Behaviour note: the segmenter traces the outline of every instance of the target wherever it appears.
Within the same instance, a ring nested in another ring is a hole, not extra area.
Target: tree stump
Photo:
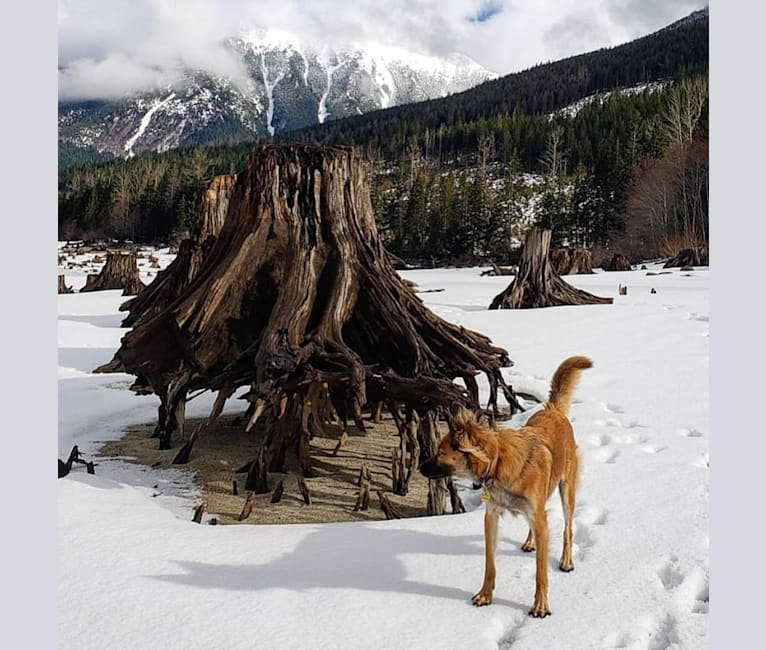
[[[106,263],[98,275],[89,274],[85,285],[79,292],[85,292],[116,289],[123,289],[123,295],[135,295],[145,286],[140,279],[135,253],[123,253],[116,251],[108,252]]]
[[[616,252],[611,259],[605,259],[601,265],[602,270],[607,271],[628,271],[632,270],[631,263],[627,257]]]
[[[283,464],[286,451],[300,449],[305,473],[311,431],[321,400],[308,398],[323,386],[344,425],[349,417],[364,431],[362,411],[383,400],[420,414],[418,463],[435,452],[436,439],[429,427],[438,412],[457,403],[479,410],[478,391],[467,390],[452,380],[460,377],[470,388],[479,372],[486,375],[490,384],[489,406],[498,414],[497,394],[500,390],[513,411],[518,406],[499,369],[513,365],[505,349],[494,346],[488,337],[440,319],[395,272],[375,227],[364,165],[349,147],[265,144],[256,148],[233,186],[223,226],[192,281],[178,291],[178,295],[150,318],[138,318],[109,365],[136,375],[141,393],[154,392],[159,398],[158,429],[161,449],[170,448],[172,433],[183,432],[186,397],[195,390],[219,391],[211,422],[225,400],[240,386],[250,386],[249,400],[266,405],[270,413],[257,457],[249,469],[247,490],[268,491],[267,474]],[[443,514],[446,488],[442,478],[432,500],[430,514]]]
[[[677,255],[665,262],[662,268],[705,266],[709,266],[709,259],[707,247],[701,246],[701,247],[685,249],[680,251]]]
[[[551,230],[531,229],[527,235],[519,266],[518,273],[510,285],[493,299],[488,309],[518,309],[570,305],[599,304],[611,304],[613,299],[596,296],[574,287],[565,282],[553,267],[549,254]]]
[[[215,176],[210,182],[203,195],[197,221],[193,229],[191,237],[181,241],[176,257],[166,269],[159,271],[156,277],[139,295],[120,305],[119,310],[128,312],[122,323],[123,327],[132,327],[141,319],[149,319],[159,313],[177,299],[197,275],[204,259],[211,248],[223,225],[234,185],[236,181],[236,174]]]
[[[66,286],[65,280],[65,276],[62,274],[58,274],[58,294],[66,294],[75,293],[71,287]]]
[[[560,275],[593,274],[592,263],[592,251],[585,249],[575,249],[564,247],[552,250],[550,255],[552,264],[556,273]]]

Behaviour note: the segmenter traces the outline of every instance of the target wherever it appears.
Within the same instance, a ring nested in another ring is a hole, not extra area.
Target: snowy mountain
[[[306,46],[283,35],[261,30],[227,40],[226,45],[245,70],[244,78],[236,80],[185,69],[174,85],[119,100],[64,101],[59,103],[59,144],[105,152],[122,157],[153,151],[163,151],[183,145],[256,138],[379,109],[443,96],[461,91],[498,76],[463,55],[455,54],[442,58],[421,55],[394,47],[377,45],[352,46],[342,49]]]

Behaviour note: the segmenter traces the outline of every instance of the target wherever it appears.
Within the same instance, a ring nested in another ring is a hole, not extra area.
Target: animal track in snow
[[[682,582],[684,577],[678,566],[678,561],[675,556],[671,556],[670,558],[657,573],[657,575],[665,590],[671,590],[679,586]]]
[[[608,511],[589,505],[584,505],[576,509],[577,513],[575,517],[575,526],[583,525],[587,526],[594,525],[603,525],[607,523]]]
[[[707,452],[703,452],[698,459],[693,462],[692,465],[698,467],[706,469],[709,468],[709,456]]]
[[[609,413],[618,413],[616,414],[624,413],[624,408],[619,405],[612,403],[606,403],[602,402],[601,405],[604,410]]]
[[[690,438],[695,438],[702,437],[705,435],[701,431],[692,428],[688,429],[684,428],[679,431],[679,435]]]
[[[617,450],[606,448],[602,448],[604,449],[599,449],[596,453],[596,457],[600,462],[607,463],[614,463],[619,455],[621,453]]]
[[[591,434],[588,439],[591,444],[595,446],[605,446],[611,443],[612,439],[610,435],[604,434]]]
[[[660,452],[666,449],[666,446],[656,445],[646,445],[642,447],[641,446],[641,450],[647,453],[651,453],[651,454]]]
[[[593,421],[594,426],[603,426],[615,428],[634,428],[638,427],[643,428],[644,426],[634,420],[632,420],[626,423],[617,418],[608,418],[604,420],[600,419]]]
[[[617,443],[627,445],[632,445],[645,443],[649,441],[649,439],[641,435],[632,433],[620,435],[618,436],[614,436],[613,440]]]
[[[687,319],[702,322],[709,322],[709,316],[705,315],[702,315],[692,312],[687,315]]]

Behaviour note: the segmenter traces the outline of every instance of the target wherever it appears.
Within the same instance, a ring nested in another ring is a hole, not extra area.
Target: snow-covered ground
[[[420,296],[440,316],[482,332],[507,349],[516,364],[505,375],[516,389],[543,394],[558,363],[573,353],[591,356],[595,367],[583,373],[571,415],[584,462],[575,517],[575,572],[558,572],[563,521],[557,496],[548,503],[551,528],[550,593],[551,617],[540,620],[527,616],[534,592],[535,557],[519,551],[527,530],[521,519],[503,518],[494,605],[477,609],[469,603],[483,577],[482,509],[459,515],[385,522],[270,526],[209,526],[190,523],[195,491],[188,478],[116,462],[100,464],[92,477],[79,466],[58,483],[59,633],[61,648],[275,648],[483,649],[700,648],[707,646],[709,566],[709,269],[648,276],[647,270],[568,277],[573,284],[599,295],[614,296],[614,304],[516,311],[488,311],[486,307],[510,278],[480,277],[480,269],[404,271],[423,289],[444,288]],[[128,375],[92,375],[89,370],[111,359],[122,335],[119,291],[59,295],[59,457],[64,457],[75,442],[88,457],[103,440],[119,436],[127,425],[155,419],[156,398],[131,395]],[[212,404],[208,395],[189,403],[190,416],[206,414]],[[84,270],[64,269],[69,286],[84,285]],[[618,284],[628,285],[628,295],[618,296]]]

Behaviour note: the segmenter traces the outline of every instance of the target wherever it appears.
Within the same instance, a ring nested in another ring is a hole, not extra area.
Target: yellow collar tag
[[[484,487],[481,496],[481,501],[485,502],[485,503],[489,501],[490,499],[490,495],[486,487]]]

